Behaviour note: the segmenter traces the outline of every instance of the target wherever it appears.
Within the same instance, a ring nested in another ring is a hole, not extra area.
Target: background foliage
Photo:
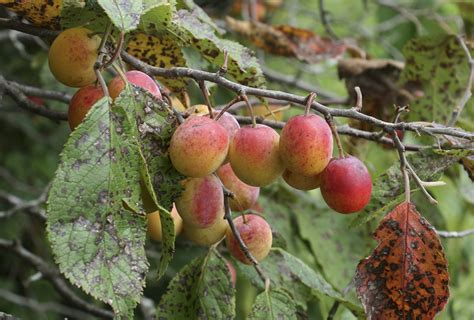
[[[469,70],[466,59],[453,34],[465,34],[468,41],[473,41],[472,3],[441,1],[326,1],[325,8],[330,13],[331,27],[338,37],[357,44],[373,59],[391,59],[406,62],[404,69],[397,62],[370,64],[357,60],[357,52],[344,54],[347,63],[340,63],[329,49],[336,44],[329,41],[322,50],[310,42],[293,44],[291,35],[284,44],[292,48],[288,57],[276,56],[268,46],[253,43],[242,29],[226,30],[225,15],[242,18],[239,10],[232,10],[231,1],[203,1],[176,1],[177,8],[186,9],[171,19],[174,2],[133,1],[134,6],[109,6],[113,1],[97,1],[79,10],[75,1],[65,1],[63,26],[73,26],[92,20],[95,30],[103,30],[107,16],[98,12],[98,5],[104,7],[115,25],[128,32],[137,27],[162,39],[162,47],[154,47],[156,53],[173,51],[172,57],[163,58],[164,66],[185,66],[214,71],[223,63],[223,48],[229,52],[229,75],[236,81],[254,86],[263,86],[303,95],[308,92],[294,83],[306,83],[324,99],[340,101],[335,106],[353,106],[353,85],[359,85],[364,95],[364,112],[389,121],[394,115],[393,104],[406,103],[406,88],[412,96],[422,91],[424,96],[411,104],[412,112],[405,118],[414,121],[436,121],[445,124],[466,85]],[[270,295],[274,313],[298,318],[325,319],[336,300],[341,303],[335,319],[353,319],[364,315],[351,283],[358,262],[373,250],[375,243],[371,236],[379,221],[401,198],[401,178],[396,150],[373,143],[344,136],[346,149],[366,162],[374,181],[374,197],[367,209],[356,217],[337,214],[326,206],[318,190],[304,193],[288,188],[281,181],[263,189],[259,202],[274,232],[274,249],[262,265],[272,281]],[[109,207],[101,211],[100,206],[81,208],[75,207],[75,199],[82,191],[71,188],[61,202],[63,215],[50,217],[48,230],[64,236],[47,239],[45,223],[29,211],[44,209],[44,191],[54,176],[61,159],[62,163],[56,177],[73,172],[61,170],[81,151],[72,147],[71,142],[80,141],[81,129],[108,145],[117,136],[101,137],[97,123],[101,118],[99,107],[64,146],[70,134],[67,125],[21,111],[12,100],[0,94],[0,211],[5,214],[12,208],[11,195],[25,202],[39,200],[38,204],[16,210],[14,214],[0,218],[0,238],[19,240],[29,250],[53,264],[52,246],[56,253],[68,250],[67,231],[82,223],[75,218],[81,210],[92,216],[100,210],[106,224]],[[135,212],[136,230],[130,230],[135,238],[131,248],[137,265],[125,296],[140,303],[141,282],[146,281],[144,296],[152,300],[164,317],[184,319],[196,314],[205,318],[222,318],[227,317],[263,319],[269,312],[261,281],[251,267],[240,265],[231,259],[226,251],[196,247],[181,237],[176,239],[175,254],[162,278],[156,280],[168,258],[161,253],[173,250],[169,242],[165,247],[146,238],[145,251],[140,245],[144,240],[144,219]],[[461,230],[474,228],[474,189],[469,174],[458,161],[467,155],[459,152],[449,155],[428,151],[411,155],[409,159],[422,179],[446,181],[446,186],[430,189],[440,204],[433,206],[418,192],[412,194],[418,211],[439,230]],[[36,270],[9,252],[0,250],[0,293],[0,310],[25,319],[61,319],[63,314],[56,306],[70,306]],[[7,79],[30,85],[73,93],[74,91],[57,83],[50,73],[47,64],[47,42],[23,34],[1,29],[0,74]],[[472,237],[442,240],[448,260],[451,283],[451,299],[438,319],[473,319],[474,315],[472,284],[474,280],[474,242]],[[262,21],[270,25],[290,25],[310,30],[319,36],[328,34],[319,17],[318,3],[307,0],[291,0],[272,6],[276,1],[261,1],[266,11]],[[192,103],[202,103],[202,96],[195,84],[182,81],[162,81],[180,96],[182,89],[187,88]],[[141,34],[133,34],[126,50],[150,63],[161,64],[139,49]],[[458,126],[473,131],[474,113],[471,100],[461,115]],[[238,270],[237,288],[234,296],[223,257],[232,261]],[[102,299],[116,288],[104,286],[102,279],[98,287],[90,280],[91,287],[83,289]],[[215,105],[225,104],[231,96],[229,92],[210,85]],[[125,93],[119,106],[130,113],[139,112],[140,108]],[[404,142],[434,144],[433,139],[406,133]],[[128,119],[112,119],[108,125],[112,128],[137,125]],[[103,245],[113,252],[122,248],[116,238],[103,239]],[[119,161],[130,161],[125,166],[138,167],[140,150],[133,150],[133,156]],[[134,310],[134,318],[144,319],[147,300]],[[61,262],[75,272],[80,272],[80,264],[68,258]],[[103,301],[126,313],[136,302],[119,305]],[[60,196],[68,186],[61,183],[50,191]],[[101,304],[78,289],[72,289],[81,297],[95,304]],[[65,104],[49,101],[47,105],[56,110],[65,110]],[[319,57],[319,61],[307,63],[308,50]],[[293,108],[284,112],[285,119],[300,111]],[[363,125],[340,118],[340,124],[347,123],[355,127]],[[136,196],[138,184],[134,184],[129,200]],[[160,121],[165,122],[160,106],[156,106]],[[128,180],[136,180],[141,172],[137,169]],[[9,13],[0,6],[0,16],[7,17]],[[253,57],[244,46],[254,49],[257,58]],[[397,90],[387,90],[386,82],[396,86]],[[94,174],[108,173],[94,166]],[[102,185],[89,185],[92,191],[100,189]],[[145,137],[142,151],[150,148]],[[99,279],[107,272],[97,268]],[[170,167],[160,161],[157,169]],[[126,145],[131,136],[119,140]],[[105,163],[106,170],[118,170]],[[149,23],[158,20],[164,22],[160,25]],[[91,244],[85,236],[84,246]],[[125,182],[115,181],[118,188]],[[150,263],[145,279],[143,272]],[[78,318],[94,317],[77,314]],[[212,21],[200,8],[213,17]],[[120,273],[110,273],[120,279]],[[168,210],[170,203],[162,203]]]

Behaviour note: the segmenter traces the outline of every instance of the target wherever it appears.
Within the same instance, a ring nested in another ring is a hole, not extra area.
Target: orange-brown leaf
[[[342,54],[346,48],[344,44],[335,42],[327,38],[321,37],[309,30],[294,27],[287,25],[272,26],[256,21],[242,21],[227,17],[227,23],[230,28],[241,35],[249,39],[256,46],[272,54],[290,57],[294,57],[309,63],[315,63],[330,57],[336,57]]]
[[[357,293],[364,306],[368,319],[433,319],[435,315],[443,309],[449,297],[447,262],[438,237],[432,226],[417,212],[414,205],[404,201],[384,218],[374,234],[379,243],[372,255],[360,262],[357,268],[355,280]]]

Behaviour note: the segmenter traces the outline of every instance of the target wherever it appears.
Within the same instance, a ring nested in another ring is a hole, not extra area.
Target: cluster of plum
[[[199,245],[210,246],[225,238],[230,253],[242,263],[250,263],[240,248],[239,244],[225,219],[225,190],[232,194],[229,204],[231,210],[242,212],[254,208],[251,213],[243,214],[232,221],[252,255],[259,261],[266,257],[272,245],[272,232],[268,223],[260,215],[255,214],[260,188],[273,182],[281,176],[292,187],[302,190],[310,190],[320,187],[322,195],[328,206],[340,213],[352,213],[362,210],[370,199],[372,187],[371,177],[363,163],[355,157],[342,155],[333,159],[333,139],[331,129],[325,120],[314,114],[297,115],[289,119],[279,135],[273,128],[260,124],[241,127],[233,115],[227,112],[205,112],[201,111],[190,116],[177,128],[170,141],[169,153],[171,161],[176,170],[187,177],[182,183],[183,191],[179,198],[175,200],[171,214],[175,223],[176,235],[182,231],[187,238]],[[86,28],[72,28],[62,32],[54,41],[49,51],[49,65],[54,76],[65,85],[80,88],[74,95],[70,103],[68,114],[71,130],[81,123],[93,104],[104,96],[102,88],[96,84],[97,76],[94,67],[98,59],[101,38]],[[127,81],[150,92],[158,98],[162,98],[159,87],[153,79],[139,71],[129,71],[124,74]],[[161,241],[162,237],[159,213],[148,210],[148,233],[153,239]],[[124,79],[118,75],[108,85],[109,96],[114,100],[125,87]]]

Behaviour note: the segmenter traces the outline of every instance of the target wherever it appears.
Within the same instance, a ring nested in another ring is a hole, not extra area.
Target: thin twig
[[[57,269],[47,263],[40,257],[25,249],[20,243],[4,239],[0,239],[0,248],[2,248],[10,251],[35,267],[40,272],[51,282],[56,290],[68,301],[73,305],[79,308],[83,311],[104,318],[112,319],[114,315],[111,311],[100,308],[83,300],[83,299],[79,297],[71,290],[66,282],[62,277]]]
[[[472,90],[474,78],[474,60],[471,55],[470,51],[462,37],[458,36],[458,40],[467,58],[470,68],[470,73],[467,84],[466,89],[460,101],[458,106],[456,106],[449,121],[448,120],[447,126],[453,126],[456,122],[459,116],[462,112],[465,106],[472,95]]]
[[[28,111],[50,119],[55,121],[64,120],[68,120],[67,113],[63,112],[55,111],[38,105],[29,99],[16,85],[12,85],[7,82],[1,74],[0,77],[0,92],[2,88],[5,93],[11,97],[15,101],[19,107]]]
[[[266,289],[268,288],[270,283],[269,279],[261,268],[257,260],[253,256],[248,249],[245,243],[241,237],[239,232],[235,226],[232,217],[229,202],[230,195],[226,188],[223,187],[224,199],[225,216],[224,217],[227,221],[232,232],[234,236],[238,242],[242,251],[247,259],[251,262],[258,274],[264,283]]]
[[[330,114],[326,114],[325,117],[326,122],[327,122],[336,141],[336,146],[337,144],[339,158],[343,158],[346,156],[345,155],[340,138],[338,133],[337,128],[331,115]]]
[[[443,238],[460,238],[465,237],[470,235],[474,235],[474,229],[467,229],[469,230],[459,231],[444,231],[438,230],[436,231],[439,236]]]
[[[212,120],[214,118],[213,109],[210,99],[210,94],[205,84],[205,81],[202,80],[197,83],[199,83],[199,87],[205,100],[206,105],[208,109],[209,116]]]
[[[53,302],[49,302],[41,303],[34,299],[23,296],[21,296],[7,290],[0,288],[0,298],[16,305],[23,307],[30,308],[38,314],[43,314],[48,311],[54,312],[63,315],[70,317],[74,319],[83,319],[91,317],[86,313],[80,310],[75,309]],[[0,319],[6,319],[1,316],[1,312],[0,311]]]
[[[329,36],[334,39],[338,39],[338,37],[334,32],[328,18],[328,14],[329,12],[325,10],[324,6],[324,2],[323,0],[319,0],[319,10],[321,22],[322,23],[324,28]]]
[[[406,161],[406,166],[409,173],[413,178],[415,182],[421,190],[422,192],[431,204],[436,204],[438,203],[437,200],[432,197],[426,189],[426,183],[420,179],[413,168],[408,161],[407,163]]]
[[[407,161],[405,153],[406,149],[405,148],[398,136],[395,130],[391,130],[392,139],[395,144],[395,146],[398,152],[400,161],[400,170],[401,170],[404,182],[405,200],[406,202],[410,202],[411,198],[410,182],[408,174],[407,165],[408,161]]]

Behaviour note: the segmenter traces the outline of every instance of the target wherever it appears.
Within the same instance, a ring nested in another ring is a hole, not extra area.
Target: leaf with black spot
[[[400,84],[409,89],[416,88],[419,92],[410,104],[410,111],[409,118],[413,120],[432,121],[440,123],[446,123],[449,119],[455,108],[457,108],[462,97],[466,89],[470,72],[470,67],[465,53],[462,48],[458,39],[455,35],[447,35],[445,36],[426,36],[413,39],[408,42],[403,49],[403,53],[405,57],[405,67],[400,78]]]
[[[126,32],[136,29],[140,21],[141,16],[143,12],[144,7],[143,6],[142,0],[98,0],[98,4],[101,6],[108,16],[113,24],[121,31]]]
[[[368,319],[417,319],[424,320],[432,319],[443,309],[449,298],[449,274],[447,268],[447,261],[439,239],[434,229],[427,220],[420,215],[413,204],[404,201],[384,218],[374,233],[374,237],[380,242],[369,257],[361,261],[357,268],[355,282],[357,293],[364,306]]]
[[[271,290],[268,292],[263,292],[258,295],[250,313],[247,319],[252,320],[264,320],[271,319],[273,320],[278,319],[293,320],[297,320],[296,311],[296,305],[293,299],[285,292],[281,290]]]
[[[129,211],[125,203],[140,204],[140,157],[138,145],[136,141],[136,125],[130,118],[133,96],[122,94],[110,108],[107,98],[103,98],[94,105],[82,124],[72,132],[60,156],[61,161],[55,175],[49,195],[47,209],[47,230],[53,253],[61,271],[72,283],[80,287],[87,293],[112,306],[118,319],[127,319],[133,317],[133,309],[141,297],[148,265],[144,249],[146,220],[144,215]]]
[[[230,271],[223,257],[215,250],[215,249],[211,249],[206,256],[197,258],[183,268],[171,281],[157,308],[158,319],[234,319],[235,315],[235,291],[231,280]]]
[[[363,316],[363,312],[362,307],[347,300],[318,272],[312,269],[299,259],[287,252],[279,248],[272,248],[269,255],[259,263],[270,280],[272,289],[282,289],[291,294],[296,304],[305,310],[308,302],[315,298],[328,297],[338,301],[358,317]],[[241,272],[249,278],[253,285],[263,290],[264,289],[262,281],[252,266],[238,264],[237,266]]]

